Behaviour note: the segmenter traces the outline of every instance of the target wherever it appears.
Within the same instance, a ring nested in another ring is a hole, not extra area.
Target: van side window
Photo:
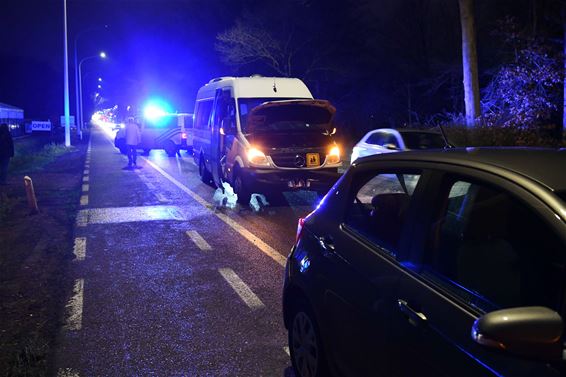
[[[197,102],[197,107],[195,117],[195,121],[194,128],[199,129],[207,129],[208,127],[209,119],[212,108],[213,103],[213,99],[208,99],[201,101]]]
[[[353,198],[348,211],[345,223],[357,232],[382,249],[394,256],[398,251],[401,240],[401,234],[407,217],[408,209],[413,194],[420,177],[420,173],[408,173],[399,172],[398,174],[384,173],[380,174],[372,173],[369,176],[365,174],[355,179],[359,182],[354,182],[354,186],[359,188]]]
[[[525,204],[506,192],[481,183],[455,179],[449,181],[442,191],[441,209],[432,224],[426,249],[425,270],[446,279],[448,290],[453,282],[467,291],[461,294],[464,300],[486,310],[523,306],[546,306],[556,310],[560,308],[565,272],[564,245],[545,222]]]

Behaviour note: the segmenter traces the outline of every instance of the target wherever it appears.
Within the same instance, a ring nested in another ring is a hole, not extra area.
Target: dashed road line
[[[89,169],[85,169],[83,173],[83,175],[89,175],[90,172]]]
[[[88,195],[82,195],[80,199],[80,204],[81,206],[85,206],[88,205],[89,199],[88,200]]]
[[[84,176],[83,178],[83,182],[85,182],[85,183],[90,181],[89,176]]]
[[[259,298],[241,279],[232,269],[228,268],[220,268],[218,271],[222,276],[234,290],[238,295],[246,304],[250,309],[260,309],[266,306],[263,303]]]
[[[282,266],[285,266],[286,258],[272,247],[230,217],[222,213],[216,212],[211,212],[237,232],[257,247],[264,253],[270,257],[275,261]],[[204,207],[210,209],[211,205],[203,198],[188,188],[151,161],[146,158],[143,159],[157,171],[166,178]]]
[[[78,377],[80,376],[79,373],[71,368],[60,368],[57,373],[57,377]]]
[[[86,227],[86,226],[88,222],[88,214],[89,214],[88,210],[82,210],[77,213],[76,221],[75,225],[77,226],[75,227]]]
[[[155,193],[154,195],[156,196],[157,200],[161,203],[169,203],[170,201],[170,200],[166,198],[163,194],[159,193]],[[154,190],[150,188],[149,185],[147,187],[151,190],[153,191]]]
[[[84,237],[76,237],[74,241],[74,248],[73,252],[75,256],[77,261],[81,261],[85,259],[86,255],[86,238]]]
[[[188,230],[190,231],[186,231],[187,236],[196,244],[196,246],[200,248],[201,250],[206,251],[212,250],[212,248],[206,241],[198,232],[193,230]]]
[[[84,192],[88,192],[89,190],[89,184],[83,184],[82,187],[82,191]]]
[[[77,279],[75,282],[72,296],[69,300],[66,306],[67,310],[67,317],[63,329],[69,331],[76,331],[81,330],[82,326],[83,301],[84,293],[84,279]]]

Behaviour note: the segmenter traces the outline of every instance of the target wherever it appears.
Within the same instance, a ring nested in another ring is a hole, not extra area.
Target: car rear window
[[[406,132],[402,133],[406,148],[409,149],[437,149],[442,148],[446,145],[441,135],[433,133],[427,132]]]

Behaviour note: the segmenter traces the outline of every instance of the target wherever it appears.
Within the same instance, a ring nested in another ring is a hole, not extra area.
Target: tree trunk
[[[563,84],[563,116],[562,135],[566,135],[566,2],[562,2],[562,13],[563,35],[563,67],[564,71]],[[564,137],[566,136],[561,136]]]
[[[460,16],[461,21],[462,37],[463,76],[464,94],[466,117],[466,122],[468,127],[473,127],[480,116],[480,102],[476,44],[473,5],[473,0],[459,0]]]

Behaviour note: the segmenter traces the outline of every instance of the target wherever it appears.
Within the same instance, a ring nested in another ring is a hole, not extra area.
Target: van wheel
[[[234,190],[238,197],[238,202],[242,204],[247,204],[250,202],[250,198],[251,194],[248,189],[243,179],[240,169],[236,168],[233,173],[232,185]]]
[[[177,145],[171,141],[169,139],[164,145],[164,149],[168,156],[170,157],[174,157],[176,154],[178,150]]]
[[[199,174],[202,182],[208,184],[210,183],[211,179],[212,178],[210,173],[206,168],[203,156],[201,155],[199,159]]]
[[[300,299],[294,306],[292,310],[288,332],[288,338],[291,361],[297,377],[307,377],[328,376],[328,369],[323,349],[319,330],[312,311],[307,303]]]

